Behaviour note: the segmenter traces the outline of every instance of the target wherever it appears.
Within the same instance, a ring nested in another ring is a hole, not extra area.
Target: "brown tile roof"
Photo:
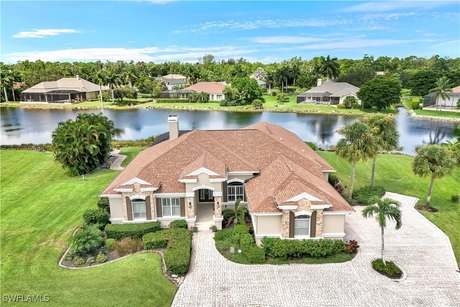
[[[198,92],[204,92],[210,94],[223,94],[223,91],[226,85],[224,82],[199,82],[185,88],[184,90],[188,90]]]
[[[243,129],[229,130],[195,130],[182,135],[174,140],[167,140],[146,149],[139,154],[129,165],[105,190],[102,194],[118,194],[113,190],[122,184],[136,177],[150,183],[152,187],[159,187],[158,193],[185,192],[185,184],[178,179],[195,178],[187,175],[203,166],[219,175],[213,178],[225,178],[228,172],[251,172],[260,174],[247,181],[246,190],[251,212],[274,212],[278,211],[275,200],[280,203],[304,192],[321,199],[323,203],[333,203],[333,210],[352,210],[346,202],[324,178],[323,170],[333,171],[332,167],[328,164],[294,134],[276,125],[265,123],[260,123]]]
[[[450,90],[452,90],[452,93],[460,93],[460,85],[455,87],[454,87]]]

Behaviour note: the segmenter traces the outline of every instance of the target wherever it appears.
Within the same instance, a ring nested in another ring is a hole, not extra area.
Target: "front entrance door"
[[[199,202],[214,202],[213,191],[208,189],[200,189],[199,192]]]

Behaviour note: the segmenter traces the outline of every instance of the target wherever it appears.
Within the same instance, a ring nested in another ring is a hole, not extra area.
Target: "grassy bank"
[[[446,111],[426,110],[418,109],[412,109],[412,103],[411,101],[412,97],[403,97],[403,103],[406,109],[409,110],[413,110],[417,115],[424,116],[444,117],[451,118],[456,118],[460,119],[460,113],[456,112]],[[422,97],[418,97],[416,98],[420,98]]]
[[[412,166],[413,157],[402,155],[379,155],[377,161],[376,180],[376,184],[384,187],[388,191],[416,197],[420,198],[419,205],[423,204],[428,192],[429,182],[429,178],[421,179],[413,174],[411,164]],[[457,261],[460,265],[460,204],[452,203],[450,199],[452,194],[460,192],[460,167],[456,167],[455,171],[451,176],[441,179],[436,180],[432,198],[431,205],[440,211],[433,213],[422,211],[420,212],[445,232],[449,237],[453,246]],[[337,169],[337,174],[344,184],[348,185],[351,172],[351,168],[350,164],[339,158],[333,152],[320,152],[318,153]],[[355,188],[369,185],[371,172],[371,161],[357,164],[357,171]]]
[[[68,177],[60,165],[54,162],[51,153],[42,153],[33,151],[5,150],[0,152],[1,162],[1,202],[1,291],[2,296],[16,294],[49,296],[51,305],[59,306],[66,305],[70,306],[79,305],[97,306],[116,305],[142,305],[169,306],[177,288],[163,276],[161,270],[161,259],[157,254],[149,253],[135,255],[119,261],[94,268],[75,270],[63,269],[58,266],[59,259],[67,247],[69,236],[82,221],[82,214],[86,209],[95,207],[98,195],[103,189],[119,172],[109,170],[102,170],[85,177],[84,181],[79,177]],[[133,157],[138,149],[124,150]]]

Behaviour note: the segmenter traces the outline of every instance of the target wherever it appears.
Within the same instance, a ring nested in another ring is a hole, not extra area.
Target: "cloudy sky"
[[[243,57],[251,61],[274,62],[297,56],[307,59],[321,55],[330,55],[338,57],[360,58],[365,54],[377,56],[403,56],[414,55],[428,57],[435,54],[453,57],[460,57],[460,1],[379,1],[371,2],[347,1],[245,2],[241,1],[205,2],[159,0],[89,1],[1,1],[1,61],[14,62],[21,60],[67,61],[116,60],[152,61],[156,62],[179,61],[196,62],[198,58],[208,53],[212,54],[218,59]]]

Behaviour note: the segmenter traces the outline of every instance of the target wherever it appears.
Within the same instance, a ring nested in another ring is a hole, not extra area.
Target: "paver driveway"
[[[221,256],[214,245],[212,232],[201,232],[195,235],[193,241],[193,252],[191,269],[178,291],[172,306],[306,306],[310,305],[323,306],[405,306],[409,305],[444,306],[460,306],[460,276],[450,243],[446,235],[413,208],[417,199],[397,194],[387,193],[388,197],[399,200],[402,204],[403,218],[403,226],[399,231],[394,230],[394,224],[390,224],[386,229],[387,258],[395,260],[407,274],[406,280],[399,282],[395,282],[375,272],[370,265],[371,260],[379,255],[380,238],[377,223],[372,219],[361,218],[361,208],[355,206],[356,212],[348,217],[346,227],[349,239],[357,239],[361,246],[358,255],[350,262],[338,264],[306,265],[299,264],[289,265],[244,265],[232,263]]]

